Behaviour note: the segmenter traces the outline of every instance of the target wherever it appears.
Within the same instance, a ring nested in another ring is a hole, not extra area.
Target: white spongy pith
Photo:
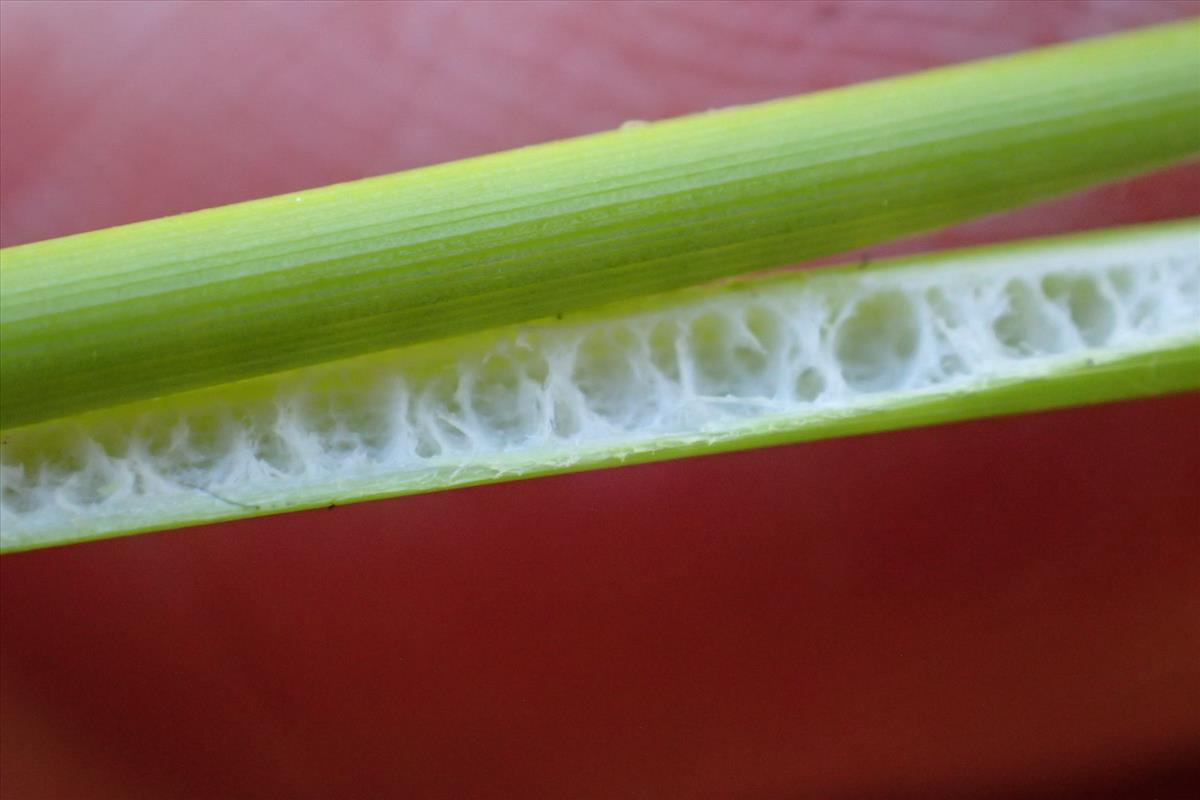
[[[759,418],[843,405],[867,397],[927,392],[1012,374],[1070,354],[1134,350],[1164,339],[1200,333],[1200,247],[1176,246],[1074,261],[1068,257],[928,269],[896,268],[791,281],[691,298],[669,307],[607,319],[517,327],[457,347],[416,347],[262,380],[263,392],[233,403],[210,391],[180,403],[142,404],[138,413],[98,414],[10,431],[2,447],[0,525],[7,545],[75,524],[93,530],[161,508],[186,506],[196,519],[302,486],[348,487],[365,479],[392,479],[401,487],[408,476],[501,455],[537,453],[549,463],[570,463],[573,450],[599,443],[629,444],[673,433],[718,431]]]

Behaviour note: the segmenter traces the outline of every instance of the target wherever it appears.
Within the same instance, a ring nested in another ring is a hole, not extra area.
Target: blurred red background
[[[507,484],[6,556],[0,562],[0,779],[7,797],[630,797],[1191,796],[1200,774],[1200,397],[1191,395]],[[653,119],[816,89],[1198,14],[1200,3],[1144,2],[996,3],[4,3],[0,8],[0,238],[5,246]],[[940,247],[1200,213],[1200,169],[1193,165],[875,251]]]

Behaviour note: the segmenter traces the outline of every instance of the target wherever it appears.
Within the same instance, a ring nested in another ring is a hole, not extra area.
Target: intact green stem
[[[693,116],[373,179],[7,249],[0,254],[0,427],[9,428],[83,411],[559,313],[887,240],[1167,164],[1200,152],[1200,22],[1188,22],[791,99]]]

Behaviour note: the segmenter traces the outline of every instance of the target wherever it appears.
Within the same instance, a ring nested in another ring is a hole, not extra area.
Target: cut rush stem
[[[883,262],[790,273],[646,297],[587,312],[543,319],[6,431],[0,450],[0,549],[14,550],[459,486],[1195,389],[1200,385],[1200,221],[1192,220]]]

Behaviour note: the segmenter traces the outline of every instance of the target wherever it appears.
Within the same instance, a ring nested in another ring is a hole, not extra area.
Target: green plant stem
[[[636,299],[560,319],[555,317],[27,426],[8,432],[0,449],[0,550],[19,549],[483,483],[1188,390],[1200,387],[1200,219],[744,280]]]
[[[1200,22],[1187,22],[786,100],[704,114],[352,183],[12,248],[0,252],[0,427],[7,427],[578,309],[887,240],[1172,163],[1200,151]]]

